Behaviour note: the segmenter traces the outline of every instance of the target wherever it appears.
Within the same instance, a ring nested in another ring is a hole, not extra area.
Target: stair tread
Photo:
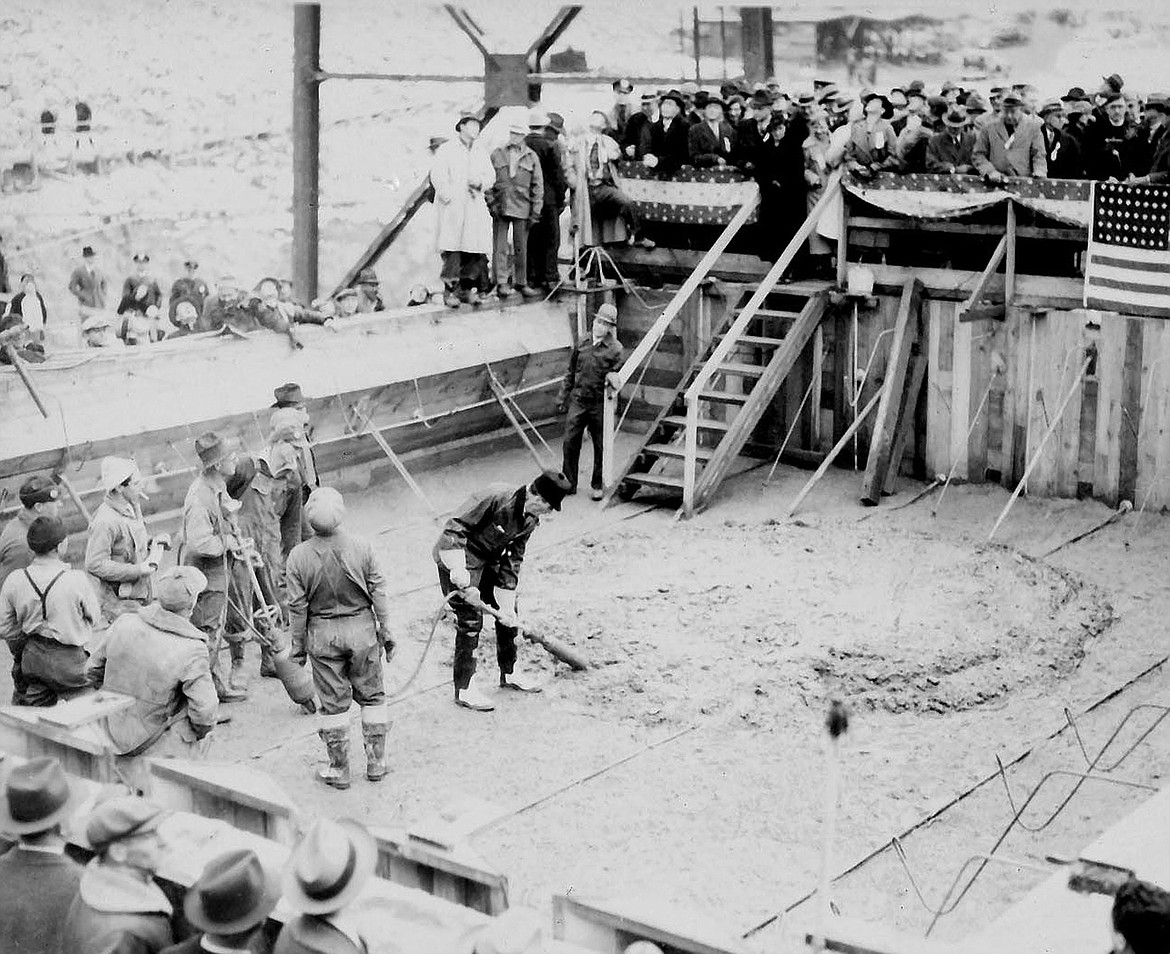
[[[718,365],[719,372],[731,373],[744,376],[750,376],[757,377],[762,376],[766,369],[765,365],[758,365],[739,362],[724,362]]]
[[[742,404],[746,403],[750,395],[731,392],[715,389],[700,391],[699,398],[713,402],[731,404]]]
[[[700,429],[720,430],[725,431],[729,429],[731,425],[727,423],[717,421],[700,419],[698,423]],[[686,426],[686,419],[685,415],[671,415],[664,418],[661,423],[667,423],[682,426]]]
[[[681,490],[683,487],[683,479],[680,477],[676,477],[660,474],[636,473],[631,473],[626,475],[625,479],[634,482],[654,486],[667,487]]]
[[[778,347],[784,343],[784,339],[770,336],[748,335],[744,334],[739,336],[734,340],[738,343],[759,345],[762,346],[774,346]],[[722,339],[726,335],[720,334],[715,337]]]
[[[661,456],[681,459],[685,457],[685,449],[682,445],[661,443],[652,443],[645,446],[642,450]],[[714,448],[696,448],[696,458],[701,461],[709,460],[715,452]]]
[[[764,308],[760,307],[754,311],[753,316],[758,317],[781,318],[789,318],[794,319],[800,316],[800,311],[794,311]],[[745,309],[741,308],[737,308],[735,313],[740,314]]]

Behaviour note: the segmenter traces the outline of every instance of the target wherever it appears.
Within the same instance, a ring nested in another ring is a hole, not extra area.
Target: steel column
[[[319,101],[320,3],[299,2],[294,5],[293,151],[293,279],[296,298],[305,303],[313,302],[318,292],[318,211],[319,187],[320,107]]]

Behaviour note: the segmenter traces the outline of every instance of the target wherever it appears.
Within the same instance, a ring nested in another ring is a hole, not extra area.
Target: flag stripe
[[[1154,294],[1165,293],[1170,293],[1170,279],[1119,270],[1098,269],[1091,272],[1088,279],[1090,285],[1101,285],[1102,287]]]
[[[1157,318],[1167,318],[1170,314],[1170,309],[1165,305],[1153,307],[1125,302],[1119,302],[1092,297],[1088,297],[1085,302],[1084,308],[1126,315]]]
[[[1170,253],[1158,253],[1162,260],[1145,262],[1120,257],[1090,250],[1091,264],[1103,266],[1140,271],[1170,274]]]
[[[1092,187],[1092,220],[1087,248],[1083,297],[1087,307],[1130,314],[1170,318],[1170,188],[1158,185],[1132,185],[1116,183],[1094,183]]]
[[[1101,256],[1140,263],[1155,265],[1170,262],[1170,252],[1165,250],[1149,249],[1139,249],[1092,241],[1088,244],[1088,250],[1091,256],[1096,257]]]
[[[1170,316],[1170,293],[1155,294],[1126,290],[1112,290],[1107,287],[1100,287],[1094,283],[1087,288],[1087,296],[1122,303],[1129,302],[1146,305],[1152,307],[1164,307],[1167,311],[1167,315]]]

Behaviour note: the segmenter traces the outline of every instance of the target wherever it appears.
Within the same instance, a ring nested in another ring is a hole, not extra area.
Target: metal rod
[[[693,6],[692,13],[693,50],[694,68],[694,77],[697,85],[701,77],[700,54],[700,23],[698,6]]]
[[[319,94],[320,8],[319,3],[297,2],[294,7],[293,120],[293,256],[292,267],[295,295],[301,301],[310,302],[316,299],[318,291],[318,225],[320,114]]]
[[[4,345],[3,350],[9,361],[24,385],[38,409],[44,418],[48,419],[49,413],[39,392],[30,377],[23,361],[11,345]]]

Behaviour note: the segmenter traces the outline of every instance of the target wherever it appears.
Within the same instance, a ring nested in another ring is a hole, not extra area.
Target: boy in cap
[[[251,954],[253,940],[257,938],[264,923],[280,899],[279,881],[275,873],[267,869],[253,850],[237,849],[218,856],[207,863],[199,877],[186,894],[183,907],[186,920],[200,932],[164,950],[163,954]]]
[[[186,260],[184,264],[185,274],[175,280],[170,291],[168,310],[170,320],[176,327],[180,327],[177,317],[178,306],[182,303],[189,303],[194,307],[196,315],[200,314],[210,294],[208,286],[202,278],[197,276],[198,264],[195,260]]]
[[[309,658],[320,703],[319,735],[326,747],[329,766],[316,772],[318,779],[335,788],[344,789],[350,786],[348,709],[355,699],[360,706],[368,780],[379,781],[386,776],[385,746],[387,727],[382,655],[389,661],[395,647],[390,628],[385,578],[370,544],[365,540],[341,531],[345,501],[335,489],[323,487],[312,492],[305,506],[305,516],[316,535],[294,548],[287,559],[286,578],[294,658]]]
[[[11,574],[0,589],[0,638],[21,644],[21,668],[24,679],[23,704],[44,707],[55,705],[60,697],[72,695],[87,687],[87,648],[92,640],[94,627],[101,619],[101,608],[92,586],[84,574],[71,568],[63,561],[68,535],[60,517],[38,517],[29,528],[26,541],[34,557],[29,565]]]
[[[544,204],[544,180],[538,156],[524,143],[529,130],[523,122],[513,122],[509,127],[509,138],[506,144],[492,151],[490,160],[495,172],[495,182],[487,196],[488,205],[493,217],[493,263],[495,284],[501,299],[513,298],[518,293],[525,298],[540,298],[540,292],[528,286],[527,250],[529,229],[539,222]],[[509,268],[509,246],[511,250],[511,272]]]
[[[483,611],[472,601],[479,601],[500,611],[504,618],[496,620],[497,657],[500,688],[526,692],[542,691],[514,675],[518,627],[516,594],[527,545],[543,514],[560,510],[563,499],[570,491],[570,481],[561,473],[545,470],[529,484],[518,488],[498,483],[470,496],[447,521],[433,549],[440,585],[456,616],[456,641],[453,670],[455,704],[476,711],[492,711],[495,703],[471,684],[476,668],[475,652],[483,625]]]
[[[206,635],[212,674],[221,701],[230,702],[246,698],[247,681],[244,672],[244,635],[237,619],[229,617],[228,597],[229,579],[238,578],[235,562],[244,558],[241,538],[235,517],[240,505],[227,493],[226,478],[235,472],[235,456],[217,434],[210,432],[196,438],[195,449],[203,470],[191,484],[183,504],[181,562],[198,568],[207,579],[206,588],[200,595],[191,618],[192,623]],[[231,675],[226,685],[219,674],[219,652],[224,639],[229,643],[231,655]]]
[[[623,363],[623,352],[617,337],[617,309],[612,303],[604,303],[598,310],[593,323],[590,340],[578,343],[571,354],[568,370],[559,395],[557,408],[559,413],[568,413],[563,444],[563,474],[568,478],[570,494],[576,493],[580,453],[584,436],[587,431],[593,446],[593,462],[591,478],[592,499],[600,500],[603,494],[602,465],[602,422],[605,391],[616,384],[616,373]]]
[[[151,578],[158,568],[157,558],[151,555],[152,542],[169,549],[170,539],[165,534],[153,541],[149,538],[141,508],[141,501],[146,499],[141,473],[133,460],[108,456],[101,463],[101,482],[105,495],[90,524],[85,556],[85,568],[92,578],[101,600],[103,616],[107,624],[123,612],[136,610],[152,601]]]
[[[193,566],[175,566],[160,573],[155,584],[156,601],[136,613],[119,616],[98,642],[90,659],[90,684],[134,697],[135,705],[108,717],[105,724],[117,754],[138,755],[149,750],[154,757],[176,756],[200,759],[207,751],[219,708],[207,650],[206,637],[190,621],[198,597],[208,583],[205,576]]]
[[[57,758],[38,757],[12,768],[5,779],[0,808],[0,833],[18,840],[16,846],[0,857],[0,929],[3,933],[3,949],[21,954],[53,954],[71,949],[64,946],[63,927],[67,913],[77,893],[83,868],[65,854],[65,843],[60,826],[77,810],[79,800]]]
[[[377,849],[373,838],[360,823],[347,819],[333,820],[322,819],[315,824],[293,851],[286,866],[282,883],[283,901],[300,915],[286,922],[276,940],[273,954],[363,954],[373,948],[371,941],[362,936],[360,927],[347,911],[374,873],[377,860]]]
[[[131,950],[137,954],[155,954],[173,943],[171,924],[172,906],[154,879],[168,845],[159,830],[167,814],[158,806],[138,796],[117,796],[97,805],[85,826],[85,838],[96,854],[84,870],[78,892],[65,919],[63,950],[75,954],[104,954]]]

